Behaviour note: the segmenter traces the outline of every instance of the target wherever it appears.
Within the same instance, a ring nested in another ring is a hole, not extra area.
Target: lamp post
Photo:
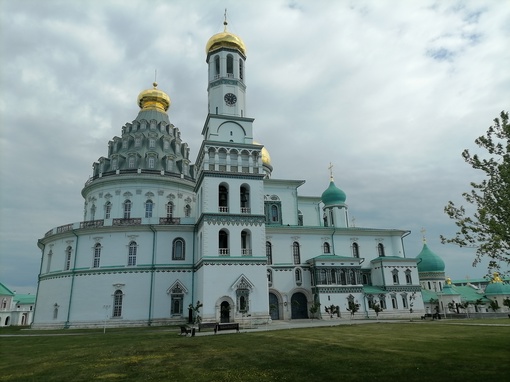
[[[111,306],[112,305],[106,304],[102,306],[105,311],[105,316],[104,323],[103,332],[105,335],[106,329],[106,322],[108,318],[108,312]]]

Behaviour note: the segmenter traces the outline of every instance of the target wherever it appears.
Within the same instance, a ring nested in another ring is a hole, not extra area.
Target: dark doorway
[[[220,308],[220,322],[222,323],[226,323],[230,322],[230,304],[227,302],[225,301],[221,303]]]
[[[305,295],[300,292],[296,292],[298,293],[293,294],[291,298],[291,319],[304,319],[308,318],[307,299]]]
[[[272,320],[279,320],[279,303],[278,299],[276,295],[272,293],[269,293],[269,307],[270,315]]]

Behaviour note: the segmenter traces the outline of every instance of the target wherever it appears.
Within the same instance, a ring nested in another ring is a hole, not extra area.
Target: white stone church
[[[354,317],[375,317],[374,305],[383,309],[379,316],[392,317],[420,316],[425,314],[416,259],[405,256],[403,238],[410,232],[405,230],[350,227],[345,193],[334,185],[332,176],[322,196],[301,196],[298,191],[304,180],[273,179],[270,157],[263,145],[253,141],[254,119],[246,114],[246,50],[241,38],[227,31],[225,24],[225,31],[212,36],[206,44],[209,111],[202,130],[203,140],[194,164],[189,156],[190,149],[169,118],[170,97],[154,84],[154,88],[140,92],[138,98],[139,112],[135,119],[121,128],[121,135],[109,140],[107,154],[93,163],[93,173],[83,188],[84,220],[50,229],[38,243],[42,256],[33,328],[181,324],[189,321],[189,305],[203,304],[200,312],[203,322],[248,322],[252,325],[266,324],[272,321],[311,318],[310,308],[320,302],[320,309],[314,316],[330,319],[324,308],[336,306],[334,317],[350,317],[349,308],[358,307]]]

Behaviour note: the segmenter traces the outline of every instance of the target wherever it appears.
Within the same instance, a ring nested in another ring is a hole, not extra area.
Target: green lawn
[[[481,321],[489,325],[464,325],[479,322],[471,321],[381,323],[272,331],[254,331],[249,333],[187,337],[180,337],[176,328],[109,329],[104,335],[101,331],[59,331],[55,333],[77,335],[39,336],[24,336],[16,334],[51,333],[2,329],[0,334],[15,334],[10,337],[0,337],[0,381],[184,381],[450,381],[505,380],[510,363],[510,323],[508,319]]]

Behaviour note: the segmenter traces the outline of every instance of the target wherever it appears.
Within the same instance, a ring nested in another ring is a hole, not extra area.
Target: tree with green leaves
[[[355,302],[353,301],[355,300],[348,299],[348,306],[347,311],[349,311],[351,315],[351,319],[353,317],[355,313],[359,311],[360,305],[359,303]]]
[[[200,308],[204,305],[199,301],[198,300],[195,306],[192,305],[194,304],[189,304],[189,308],[193,313],[193,323],[194,325],[198,325],[200,324],[202,319],[200,315]]]
[[[378,319],[379,313],[383,311],[383,309],[379,303],[375,302],[374,302],[371,307],[371,309],[373,309],[376,314],[376,318]]]
[[[489,268],[500,268],[500,262],[510,264],[510,126],[508,120],[508,112],[502,111],[499,118],[494,118],[494,125],[489,127],[486,134],[474,140],[478,146],[486,151],[483,155],[471,154],[467,149],[463,151],[462,155],[465,161],[472,167],[485,173],[484,179],[479,183],[471,182],[472,191],[462,193],[463,199],[477,210],[473,213],[469,213],[463,205],[458,207],[450,200],[445,208],[445,213],[454,220],[459,230],[453,238],[447,238],[441,235],[441,243],[452,243],[462,247],[473,247],[477,249],[473,265],[477,264],[485,257],[489,258]]]
[[[316,317],[318,312],[319,312],[320,306],[321,305],[320,302],[314,302],[309,309],[309,311],[311,315],[312,320]]]
[[[503,305],[509,308],[510,310],[510,298],[507,297],[507,298],[503,300]]]

